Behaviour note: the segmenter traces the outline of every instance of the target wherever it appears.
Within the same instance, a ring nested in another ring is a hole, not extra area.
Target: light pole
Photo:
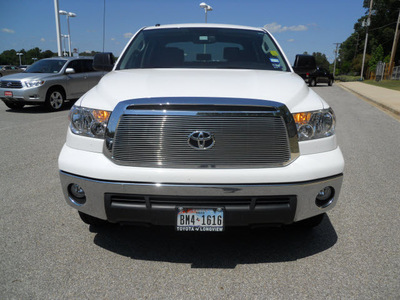
[[[60,9],[59,14],[64,15],[66,15],[68,27],[68,33],[69,49],[69,56],[71,56],[71,44],[70,31],[69,18],[72,17],[76,17],[76,14],[72,12],[67,12],[63,10],[61,10]]]
[[[69,36],[67,35],[61,34],[61,36],[63,39],[63,44],[62,42],[63,48],[63,56],[68,56],[66,55],[65,46],[65,40],[67,37],[69,41]]]
[[[58,56],[60,56],[62,55],[61,50],[61,31],[60,27],[59,12],[59,5],[58,0],[54,0],[55,14],[56,28],[57,36],[57,40]]]
[[[22,53],[17,53],[15,54],[19,56],[19,65],[22,65],[21,60],[21,56],[24,54]]]
[[[201,4],[200,2],[200,7],[204,9],[205,13],[205,23],[207,23],[207,13],[208,11],[212,11],[213,10],[212,7],[203,2]]]

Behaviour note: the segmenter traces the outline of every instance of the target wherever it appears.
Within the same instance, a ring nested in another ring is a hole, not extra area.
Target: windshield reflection
[[[26,69],[25,73],[59,73],[67,61],[66,60],[58,59],[60,60],[54,59],[44,59],[39,61],[38,61],[28,68]]]

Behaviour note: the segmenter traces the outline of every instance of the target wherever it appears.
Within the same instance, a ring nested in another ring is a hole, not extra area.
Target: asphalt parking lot
[[[97,229],[82,223],[76,211],[67,205],[63,198],[58,175],[57,158],[65,139],[68,123],[68,109],[50,114],[39,107],[27,107],[19,113],[8,109],[0,102],[0,198],[1,202],[0,225],[1,247],[0,272],[0,299],[199,299],[400,299],[400,223],[399,219],[400,171],[400,122],[360,99],[336,86],[330,87],[320,86],[313,89],[331,104],[336,113],[338,139],[346,161],[345,176],[339,202],[320,226],[310,232],[291,228],[249,229],[233,229],[221,234],[215,233],[196,234],[178,233],[169,228],[152,228],[112,226]]]

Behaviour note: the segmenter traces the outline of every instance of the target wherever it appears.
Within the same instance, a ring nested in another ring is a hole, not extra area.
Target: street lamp
[[[72,12],[67,12],[63,10],[59,10],[59,14],[64,15],[66,15],[68,27],[68,33],[69,49],[69,56],[71,56],[71,44],[70,31],[69,18],[72,17],[76,17],[76,14]]]
[[[212,7],[203,2],[201,4],[200,2],[200,7],[204,9],[205,13],[205,23],[207,23],[207,13],[208,11],[212,11],[213,10]]]
[[[22,65],[21,60],[21,56],[24,54],[22,53],[17,53],[15,54],[19,56],[19,65],[21,66]]]
[[[61,36],[63,39],[63,44],[62,42],[63,46],[63,56],[68,56],[66,55],[65,46],[65,40],[67,37],[69,41],[69,36],[67,35],[61,34]]]

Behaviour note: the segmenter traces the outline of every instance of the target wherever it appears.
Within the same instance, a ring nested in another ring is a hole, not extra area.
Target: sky
[[[305,51],[309,53],[318,52],[325,54],[331,63],[334,59],[335,43],[344,42],[354,31],[354,23],[367,11],[362,7],[363,0],[209,0],[204,1],[214,9],[208,13],[208,23],[231,24],[259,27],[267,27],[277,40],[292,64],[296,55]],[[79,52],[103,51],[103,19],[105,2],[105,51],[118,56],[134,33],[143,27],[158,24],[205,23],[205,12],[199,5],[202,0],[58,0],[60,10],[76,13],[76,18],[70,18],[70,29],[72,48],[77,48]],[[23,49],[28,50],[37,47],[44,51],[49,50],[57,53],[57,39],[54,0],[0,0],[0,52],[12,49],[19,51]],[[60,15],[61,34],[68,34],[66,16]],[[30,64],[33,62],[25,62],[22,57],[23,64]]]

